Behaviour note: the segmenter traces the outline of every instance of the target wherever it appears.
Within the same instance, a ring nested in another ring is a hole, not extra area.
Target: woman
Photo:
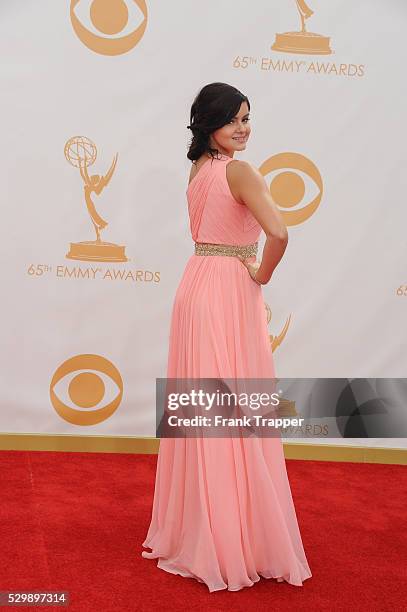
[[[195,244],[195,253],[189,258],[175,296],[170,331],[167,378],[273,379],[275,375],[261,286],[268,283],[287,246],[287,230],[261,174],[249,162],[234,160],[234,153],[245,150],[250,131],[249,99],[235,88],[223,83],[211,83],[202,89],[193,102],[190,117],[193,136],[187,156],[193,162],[187,194],[191,234]],[[151,522],[144,545],[153,551],[142,551],[143,557],[158,559],[158,567],[172,573],[194,578],[206,584],[210,592],[223,589],[234,591],[254,584],[263,576],[300,586],[311,574],[303,548],[287,475],[281,438],[245,437],[212,438],[208,437],[169,438],[161,437]],[[267,236],[261,262],[256,262],[257,242],[262,228]]]

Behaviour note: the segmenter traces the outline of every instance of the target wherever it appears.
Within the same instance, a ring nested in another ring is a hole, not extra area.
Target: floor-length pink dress
[[[206,583],[210,592],[225,589],[235,591],[259,581],[261,576],[299,586],[312,575],[304,551],[288,479],[281,437],[164,438],[160,440],[151,522],[143,546],[153,550],[141,552],[144,558],[157,559],[158,568]],[[170,329],[167,378],[273,378],[275,374],[267,326],[266,313],[261,287],[252,280],[247,269],[236,256],[192,255],[188,260],[175,296]],[[233,198],[226,177],[226,166],[233,159],[224,155],[204,162],[189,184],[187,194],[191,233],[193,241],[247,246],[258,240],[262,228],[248,209]]]

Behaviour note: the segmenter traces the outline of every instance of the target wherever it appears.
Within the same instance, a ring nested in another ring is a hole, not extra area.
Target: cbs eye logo
[[[280,171],[273,176],[269,185],[271,196],[281,211],[285,224],[288,226],[298,225],[304,222],[312,216],[318,207],[322,199],[323,187],[322,179],[319,171],[313,162],[301,154],[290,152],[285,152],[273,156],[267,159],[261,166],[259,170],[265,177],[269,172]],[[318,191],[310,202],[304,206],[297,207],[304,197],[306,190],[306,182],[303,177],[299,172],[303,173],[313,181],[318,189]]]
[[[117,368],[107,359],[98,355],[88,354],[83,354],[72,357],[61,364],[53,375],[50,386],[50,397],[52,405],[61,418],[74,425],[86,426],[98,424],[111,416],[117,409],[121,402],[123,394],[123,381]],[[108,403],[102,407],[97,407],[105,397]],[[76,407],[71,407],[65,402],[70,400]],[[69,396],[67,400],[61,399],[58,394],[62,396]],[[63,382],[63,378],[70,378],[69,382]],[[117,389],[112,389],[114,383]]]
[[[142,39],[147,23],[147,9],[145,0],[71,0],[70,15],[72,26],[79,39],[90,49],[100,54],[113,56],[123,54],[131,50]]]

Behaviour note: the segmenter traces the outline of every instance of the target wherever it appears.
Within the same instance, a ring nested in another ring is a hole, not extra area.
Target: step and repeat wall
[[[277,375],[283,377],[405,377],[405,315],[407,300],[406,238],[406,80],[404,74],[407,4],[401,1],[312,0],[220,0],[216,2],[144,0],[3,0],[0,7],[1,85],[2,323],[0,432],[7,433],[61,434],[111,436],[154,436],[156,377],[165,377],[171,309],[177,285],[193,249],[187,213],[186,190],[190,164],[186,154],[191,135],[188,129],[190,105],[202,85],[219,80],[237,86],[251,101],[252,133],[246,150],[235,158],[248,160],[261,170],[289,229],[287,253],[263,292]]]

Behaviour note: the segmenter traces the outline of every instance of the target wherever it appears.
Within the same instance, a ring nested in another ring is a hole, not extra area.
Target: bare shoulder
[[[234,197],[240,204],[245,204],[245,194],[248,189],[263,188],[264,182],[265,184],[264,178],[258,169],[250,162],[242,160],[233,160],[228,163],[226,173],[229,186]]]
[[[258,169],[251,163],[247,161],[241,160],[232,160],[228,165],[228,176],[233,180],[240,181],[250,179],[254,179],[263,178],[261,174]]]

